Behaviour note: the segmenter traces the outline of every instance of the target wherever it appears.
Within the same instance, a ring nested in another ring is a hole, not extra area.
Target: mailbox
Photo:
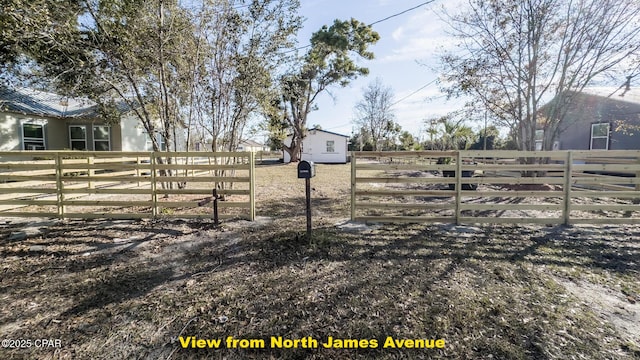
[[[315,166],[314,162],[302,160],[298,163],[297,170],[298,178],[311,178],[315,176]]]

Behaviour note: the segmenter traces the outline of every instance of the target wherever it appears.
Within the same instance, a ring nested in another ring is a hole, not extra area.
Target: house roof
[[[590,87],[583,89],[582,94],[592,95],[618,101],[630,102],[631,103],[640,104],[640,88],[631,86],[628,90],[625,85],[621,87]]]
[[[96,116],[96,103],[88,99],[69,98],[53,93],[30,89],[20,88],[0,88],[0,111],[4,111],[48,117],[67,118],[75,118]]]
[[[324,130],[315,128],[307,130],[310,132],[313,131],[317,131],[326,133],[335,135],[340,136],[347,138],[349,138],[349,136],[337,133]]]

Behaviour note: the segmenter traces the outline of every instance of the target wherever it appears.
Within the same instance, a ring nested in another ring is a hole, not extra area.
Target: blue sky
[[[442,48],[452,44],[452,39],[447,37],[445,30],[446,26],[436,13],[445,1],[437,0],[432,4],[426,5],[373,26],[382,39],[370,49],[375,53],[375,59],[370,61],[361,60],[360,64],[367,66],[370,70],[369,76],[358,79],[345,88],[337,87],[330,89],[333,98],[328,94],[322,94],[317,104],[319,109],[309,114],[307,125],[320,124],[323,129],[351,136],[353,128],[354,106],[361,99],[363,89],[377,77],[381,79],[384,85],[393,88],[396,101],[406,98],[394,106],[396,121],[406,130],[417,136],[424,130],[423,121],[429,118],[446,114],[450,110],[462,107],[462,101],[454,100],[447,102],[439,91],[438,86],[434,81],[439,75],[431,69],[437,66],[437,57]],[[323,25],[329,25],[336,19],[348,19],[352,17],[368,24],[413,7],[425,2],[425,0],[404,0],[400,1],[384,0],[355,1],[351,0],[302,0],[300,14],[306,19],[298,37],[300,46],[307,45],[312,33],[316,31]],[[446,1],[447,7],[452,5],[453,1]],[[421,91],[406,97],[423,87]]]

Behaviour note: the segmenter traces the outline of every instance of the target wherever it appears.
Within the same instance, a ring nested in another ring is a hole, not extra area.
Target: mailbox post
[[[307,230],[307,237],[310,241],[311,237],[312,224],[311,221],[311,194],[310,179],[315,176],[315,164],[311,161],[307,161],[303,160],[299,162],[297,168],[297,172],[298,178],[305,178],[306,208]]]

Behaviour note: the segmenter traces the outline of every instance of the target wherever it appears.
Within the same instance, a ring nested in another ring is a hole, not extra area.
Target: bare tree
[[[376,77],[376,80],[363,89],[363,97],[355,106],[356,118],[354,122],[359,127],[369,136],[374,146],[375,151],[380,151],[384,141],[388,139],[390,135],[394,134],[397,127],[395,121],[395,115],[393,111],[393,100],[394,96],[393,91],[390,87],[385,87],[380,79]]]
[[[564,122],[567,106],[576,94],[597,80],[632,66],[630,59],[640,51],[640,28],[638,24],[640,5],[636,0],[525,0],[521,1],[499,0],[470,0],[467,10],[457,15],[446,15],[454,35],[461,39],[459,51],[446,53],[442,58],[445,82],[450,95],[466,94],[482,104],[497,118],[500,124],[510,128],[520,149],[534,151],[536,130],[544,129],[544,148],[548,150],[558,134],[568,125]],[[549,99],[555,99],[547,106],[542,107]]]
[[[197,109],[191,112],[193,123],[212,140],[212,151],[235,151],[248,121],[270,97],[268,93],[274,88],[274,74],[284,59],[281,49],[292,46],[292,37],[300,26],[300,17],[296,14],[299,4],[298,0],[253,0],[246,6],[241,6],[244,2],[232,0],[202,0],[200,7],[194,8],[194,16],[198,25],[198,42],[203,48],[195,62],[194,70],[193,106]]]

